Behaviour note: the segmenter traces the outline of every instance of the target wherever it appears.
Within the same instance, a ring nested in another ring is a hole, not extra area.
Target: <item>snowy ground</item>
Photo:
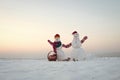
[[[0,80],[120,80],[120,58],[98,58],[96,59],[88,60],[84,61],[72,62],[74,61],[66,62],[50,62],[43,60],[8,60],[0,59]]]

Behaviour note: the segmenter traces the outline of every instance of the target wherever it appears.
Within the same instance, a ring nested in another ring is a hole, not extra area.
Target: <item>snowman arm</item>
[[[84,43],[84,40],[79,41],[82,43]]]
[[[67,48],[71,47],[71,43],[70,43],[66,45],[64,44],[62,44],[62,47]]]
[[[56,54],[57,53],[55,45],[55,43],[49,40],[48,39],[49,44],[53,46],[53,50]]]
[[[82,40],[79,42],[84,43],[85,41],[86,40],[89,38],[86,36],[84,36]]]
[[[49,44],[54,45],[54,43],[52,41],[48,40]]]

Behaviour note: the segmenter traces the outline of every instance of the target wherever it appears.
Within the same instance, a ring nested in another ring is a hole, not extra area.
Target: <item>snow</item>
[[[90,60],[90,59],[83,61],[75,61],[77,62],[69,61],[70,62],[64,61],[50,62],[46,60],[37,60],[23,59],[24,60],[17,59],[19,60],[15,59],[11,60],[7,59],[0,59],[0,80],[120,80],[120,58],[95,58]]]

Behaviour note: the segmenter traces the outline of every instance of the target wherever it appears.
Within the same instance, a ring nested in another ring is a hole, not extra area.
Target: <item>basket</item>
[[[57,59],[57,54],[55,52],[51,51],[50,51],[47,56],[49,62],[50,61],[56,61]]]

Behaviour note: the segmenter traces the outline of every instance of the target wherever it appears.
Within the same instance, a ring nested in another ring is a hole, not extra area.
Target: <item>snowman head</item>
[[[57,34],[54,36],[55,40],[56,41],[60,41],[60,36],[61,35]]]
[[[78,32],[76,31],[75,31],[71,34],[76,38],[80,37],[79,36]]]

